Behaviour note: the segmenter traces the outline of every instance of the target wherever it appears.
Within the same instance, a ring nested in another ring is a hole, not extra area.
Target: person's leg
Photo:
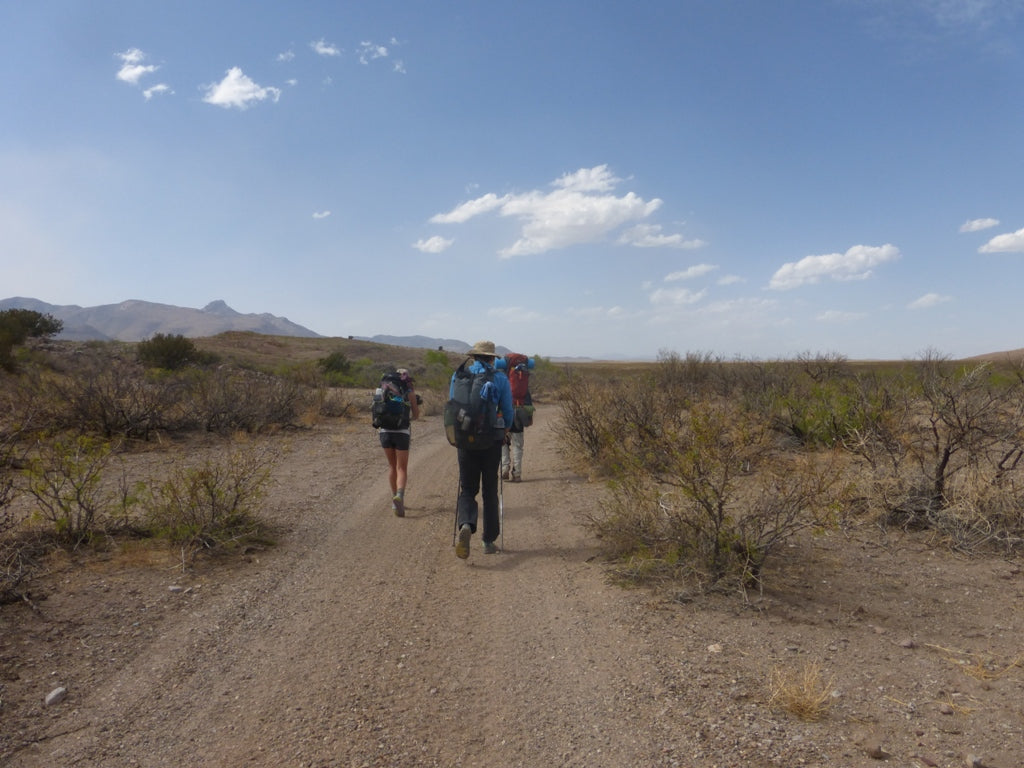
[[[478,506],[476,496],[480,487],[481,473],[479,456],[485,451],[474,451],[459,449],[458,455],[460,486],[457,504],[457,527],[468,524],[472,532],[476,532],[478,516]]]
[[[482,479],[483,520],[483,541],[492,542],[496,541],[500,533],[499,496],[499,481],[498,474],[500,466],[501,456],[500,446],[496,446],[492,449],[478,452],[482,454],[480,472]]]
[[[523,464],[524,440],[525,432],[518,432],[516,433],[511,433],[511,478],[514,482],[522,478]]]
[[[392,496],[394,496],[397,490],[398,470],[398,463],[397,451],[392,447],[385,447],[384,450],[389,466],[389,480]]]
[[[508,445],[502,442],[501,465],[501,475],[503,479],[509,479],[510,475],[512,461],[511,460],[510,449]]]

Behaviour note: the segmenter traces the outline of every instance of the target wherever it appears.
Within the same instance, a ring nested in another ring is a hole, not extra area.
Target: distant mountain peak
[[[240,314],[233,309],[223,300],[218,299],[210,302],[201,311],[224,317],[230,317]]]

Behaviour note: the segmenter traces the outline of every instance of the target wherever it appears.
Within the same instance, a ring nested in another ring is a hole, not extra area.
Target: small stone
[[[907,649],[912,649],[916,647],[916,643],[911,638],[906,638],[899,642],[900,647]]]
[[[940,713],[944,715],[952,715],[955,711],[951,704],[947,703],[943,703],[939,709]]]
[[[52,706],[63,702],[67,695],[67,689],[64,687],[57,687],[50,692],[45,698],[45,706]]]
[[[183,587],[179,585],[172,585],[168,588],[171,593],[180,593],[184,591]]]
[[[722,645],[718,643],[708,645],[707,650],[708,652],[714,654],[721,653],[723,649]]]

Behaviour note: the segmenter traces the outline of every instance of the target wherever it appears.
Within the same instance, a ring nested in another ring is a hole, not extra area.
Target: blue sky
[[[930,350],[958,357],[1024,346],[1018,319],[1024,269],[1024,0],[687,0],[466,2],[437,0],[177,2],[0,0],[0,294],[89,307],[136,299],[197,308],[221,298],[237,311],[278,314],[327,336],[396,334],[493,341],[531,355],[646,358],[667,350],[762,359],[828,351],[854,358],[911,358]]]

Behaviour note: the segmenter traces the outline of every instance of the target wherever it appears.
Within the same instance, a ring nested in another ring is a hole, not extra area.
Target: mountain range
[[[56,338],[68,340],[113,340],[135,342],[150,338],[155,334],[180,335],[191,338],[211,336],[228,331],[250,331],[258,334],[310,337],[321,335],[286,319],[269,314],[242,314],[232,309],[222,300],[213,301],[200,310],[137,300],[130,300],[115,304],[86,307],[74,305],[55,305],[31,298],[14,297],[0,300],[0,310],[27,309],[50,315],[64,323],[63,331]]]
[[[257,334],[317,338],[323,336],[290,320],[267,313],[239,313],[220,300],[212,301],[200,310],[138,300],[130,300],[115,304],[86,307],[75,305],[53,305],[34,298],[13,297],[0,300],[0,311],[12,309],[26,309],[50,315],[63,322],[63,330],[56,338],[65,340],[84,341],[94,340],[135,342],[147,339],[158,333],[193,338],[211,336],[230,331],[249,331]],[[471,348],[471,344],[460,340],[435,338],[417,335],[409,336],[376,335],[372,337],[352,337],[387,345],[434,349],[441,348],[462,354]],[[498,354],[506,354],[511,350],[497,346]]]

